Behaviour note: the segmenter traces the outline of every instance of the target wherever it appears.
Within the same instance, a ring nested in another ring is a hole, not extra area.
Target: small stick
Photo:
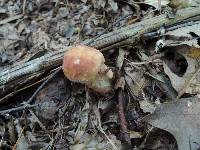
[[[118,95],[119,115],[121,129],[123,137],[125,141],[125,143],[126,141],[128,145],[131,146],[131,140],[129,136],[127,126],[127,122],[125,118],[124,110],[123,106],[124,108],[124,101],[123,92],[122,88],[119,88]]]
[[[196,25],[194,24],[199,24],[200,22],[198,21],[192,21],[188,22],[184,22],[186,23],[182,22],[182,23],[175,26],[169,27],[168,27],[164,30],[166,30],[166,32],[172,31],[177,29],[182,28],[189,26]],[[152,32],[146,33],[141,37],[146,40],[158,37],[158,32],[156,31],[154,31]]]
[[[24,133],[25,129],[25,127],[23,127],[17,140],[15,144],[12,148],[12,150],[16,150],[18,143],[19,145],[20,140]]]
[[[26,108],[32,108],[38,106],[39,104],[30,105],[26,103],[26,104],[23,105],[18,107],[12,108],[5,110],[0,111],[0,113],[1,115],[12,112],[16,111],[20,111]]]
[[[103,32],[96,36],[87,43],[85,44],[89,45],[95,41],[97,39],[103,35],[110,29],[120,22],[121,21],[127,18],[131,15],[133,14],[128,14],[124,16],[123,16],[117,20],[112,24],[106,28]]]

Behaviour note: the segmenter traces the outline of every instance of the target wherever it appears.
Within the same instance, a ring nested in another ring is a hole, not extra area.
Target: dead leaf
[[[88,102],[87,100],[84,106],[80,115],[80,122],[77,129],[74,137],[74,141],[76,141],[76,142],[80,140],[84,137],[84,134],[86,130],[86,128],[88,124],[89,116],[89,111],[90,113],[89,108],[90,107]]]
[[[199,133],[200,127],[200,100],[196,97],[192,97],[194,98],[188,98],[180,99],[180,100],[169,103],[162,104],[158,107],[154,113],[144,118],[144,121],[146,121],[150,124],[155,127],[160,128],[169,132],[176,138],[178,144],[179,150],[197,150],[200,146],[200,131]]]
[[[93,134],[91,134],[85,133],[83,137],[83,139],[81,143],[80,142],[70,147],[72,148],[69,149],[75,150],[86,149],[90,150],[89,149],[93,150],[91,149],[101,149],[112,150],[112,149],[109,142],[98,134],[97,135]],[[121,142],[119,140],[118,141],[114,135],[111,135],[109,136],[116,145],[121,149]]]
[[[153,113],[154,112],[156,108],[156,104],[155,103],[151,103],[150,101],[145,100],[141,100],[140,102],[139,100],[140,106],[140,107],[143,111],[144,112],[146,113],[147,112]]]
[[[169,50],[171,54],[167,54],[169,52],[165,53],[164,62],[164,70],[170,79],[173,87],[178,92],[179,98],[183,93],[198,94],[200,91],[200,77],[199,79],[200,71],[200,55],[199,51],[200,47],[199,43],[200,27],[200,22],[195,22],[187,24],[181,26],[174,30],[170,31],[169,30],[166,34],[167,40],[163,41],[165,42],[165,47]]]
[[[113,0],[108,0],[108,3],[110,7],[113,12],[117,12],[118,8],[118,4]]]
[[[198,21],[196,22],[194,24],[194,22],[190,24],[189,23],[185,26],[181,25],[184,27],[180,27],[175,30],[169,31],[166,33],[166,35],[171,36],[175,36],[180,38],[183,37],[192,37],[192,34],[190,33],[195,33],[196,35],[200,35],[200,22]]]
[[[125,80],[132,93],[137,97],[142,97],[142,96],[144,93],[144,89],[149,83],[148,79],[146,79],[143,72],[145,71],[141,68],[143,67],[138,66],[138,68],[130,67],[129,68],[128,66],[124,68],[126,74],[125,76]]]
[[[4,39],[0,39],[0,52],[3,52],[4,50],[9,51],[7,50],[11,50],[13,51],[14,44],[13,46],[14,41],[17,41],[19,37],[16,30],[14,26],[9,24],[5,24],[2,26],[0,26],[0,37]]]
[[[165,35],[167,39],[167,40],[164,41],[166,47],[167,46],[171,46],[169,47],[183,45],[187,45],[191,47],[193,47],[200,48],[199,42],[200,30],[200,21],[196,21],[198,22],[191,22],[186,24],[180,25],[178,25],[175,27],[176,29],[166,32]]]
[[[65,100],[67,92],[67,88],[63,78],[59,77],[57,79],[53,79],[49,84],[40,91],[36,98],[36,99],[35,103],[39,104],[35,109],[35,111],[38,117],[42,119],[43,123],[47,121],[48,120],[55,121],[58,116],[58,110],[61,109],[65,102]]]
[[[146,0],[143,2],[154,7],[157,9],[159,8],[159,4],[157,0]],[[166,6],[169,2],[169,0],[161,0],[161,6]]]
[[[166,131],[155,127],[151,127],[148,129],[148,133],[145,138],[141,146],[141,148],[147,150],[145,149],[152,150],[178,150],[178,146],[176,140],[173,136],[173,135]]]
[[[170,54],[171,56],[171,58],[165,60],[163,65],[165,73],[167,74],[171,81],[172,85],[176,90],[179,94],[178,93],[179,97],[183,94],[186,93],[195,94],[200,93],[200,59],[198,58],[194,58],[195,55],[198,55],[194,49],[187,46],[179,46],[172,50],[174,50],[175,54]],[[182,56],[183,58],[183,60],[180,59],[178,55]],[[193,56],[194,57],[189,57],[189,56]]]
[[[87,2],[87,0],[81,0],[82,2],[86,4]]]
[[[169,6],[176,9],[187,8],[187,7],[196,6],[198,2],[198,0],[170,0],[170,2]]]
[[[104,0],[92,0],[92,1],[94,8],[99,8],[97,9],[101,8],[104,8],[106,4],[106,1]]]

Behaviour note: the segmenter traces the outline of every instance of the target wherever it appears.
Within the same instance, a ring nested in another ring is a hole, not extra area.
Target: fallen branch
[[[196,7],[194,8],[190,8],[184,9],[177,11],[176,15],[174,19],[168,19],[165,14],[154,17],[128,26],[101,36],[90,43],[90,40],[82,42],[83,45],[89,43],[89,45],[101,50],[105,50],[129,44],[137,44],[143,34],[159,29],[163,25],[167,26],[174,25],[183,21],[189,19],[193,17],[200,16],[200,7]],[[1,96],[8,92],[14,89],[17,89],[27,83],[31,84],[39,76],[45,72],[56,67],[60,65],[63,57],[64,52],[71,47],[67,47],[60,50],[51,52],[41,57],[25,63],[20,65],[14,65],[1,71],[0,76],[0,96]]]

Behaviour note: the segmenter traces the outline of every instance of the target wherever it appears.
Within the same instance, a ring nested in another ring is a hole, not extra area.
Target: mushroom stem
[[[110,90],[111,92],[112,87],[112,83],[111,78],[109,78],[106,74],[103,76],[98,76],[95,80],[88,84],[87,84],[89,88],[93,89],[93,90],[103,94],[108,93]]]

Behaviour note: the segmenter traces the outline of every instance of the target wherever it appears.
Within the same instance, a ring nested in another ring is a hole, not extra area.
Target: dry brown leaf
[[[184,57],[187,62],[187,66],[188,65],[185,72],[182,77],[179,75],[170,68],[170,66],[173,66],[176,62],[177,61],[176,59],[170,62],[171,61],[166,60],[163,65],[165,73],[167,74],[171,81],[172,85],[179,94],[179,96],[180,96],[185,93],[195,94],[199,94],[200,92],[200,60],[199,58],[189,57],[189,55],[197,57],[196,56],[195,52],[194,54],[194,48],[191,49],[186,46],[181,46],[176,48],[179,50],[175,49],[175,51]],[[177,67],[178,66],[173,67],[176,69]]]
[[[157,9],[159,8],[159,4],[158,0],[146,0],[143,2],[154,7]],[[169,0],[161,0],[161,6],[166,6],[169,2]]]
[[[152,115],[147,116],[144,120],[151,124],[151,125],[155,127],[160,128],[169,132],[176,138],[178,144],[179,150],[197,150],[200,146],[200,131],[199,133],[200,127],[200,100],[196,97],[192,98],[187,98],[178,100],[171,103],[161,104]]]
[[[165,56],[164,61],[164,70],[166,74],[167,74],[171,81],[172,85],[179,95],[179,98],[182,94],[186,93],[195,94],[199,94],[200,92],[200,77],[199,79],[200,73],[200,49],[199,40],[198,36],[200,35],[200,22],[194,22],[179,28],[175,30],[167,32],[166,34],[168,38],[169,39],[165,40],[166,48],[174,54],[167,58]],[[185,64],[181,64],[180,59],[179,57],[183,57]],[[187,66],[184,71],[184,65]],[[180,71],[182,71],[181,75]]]

